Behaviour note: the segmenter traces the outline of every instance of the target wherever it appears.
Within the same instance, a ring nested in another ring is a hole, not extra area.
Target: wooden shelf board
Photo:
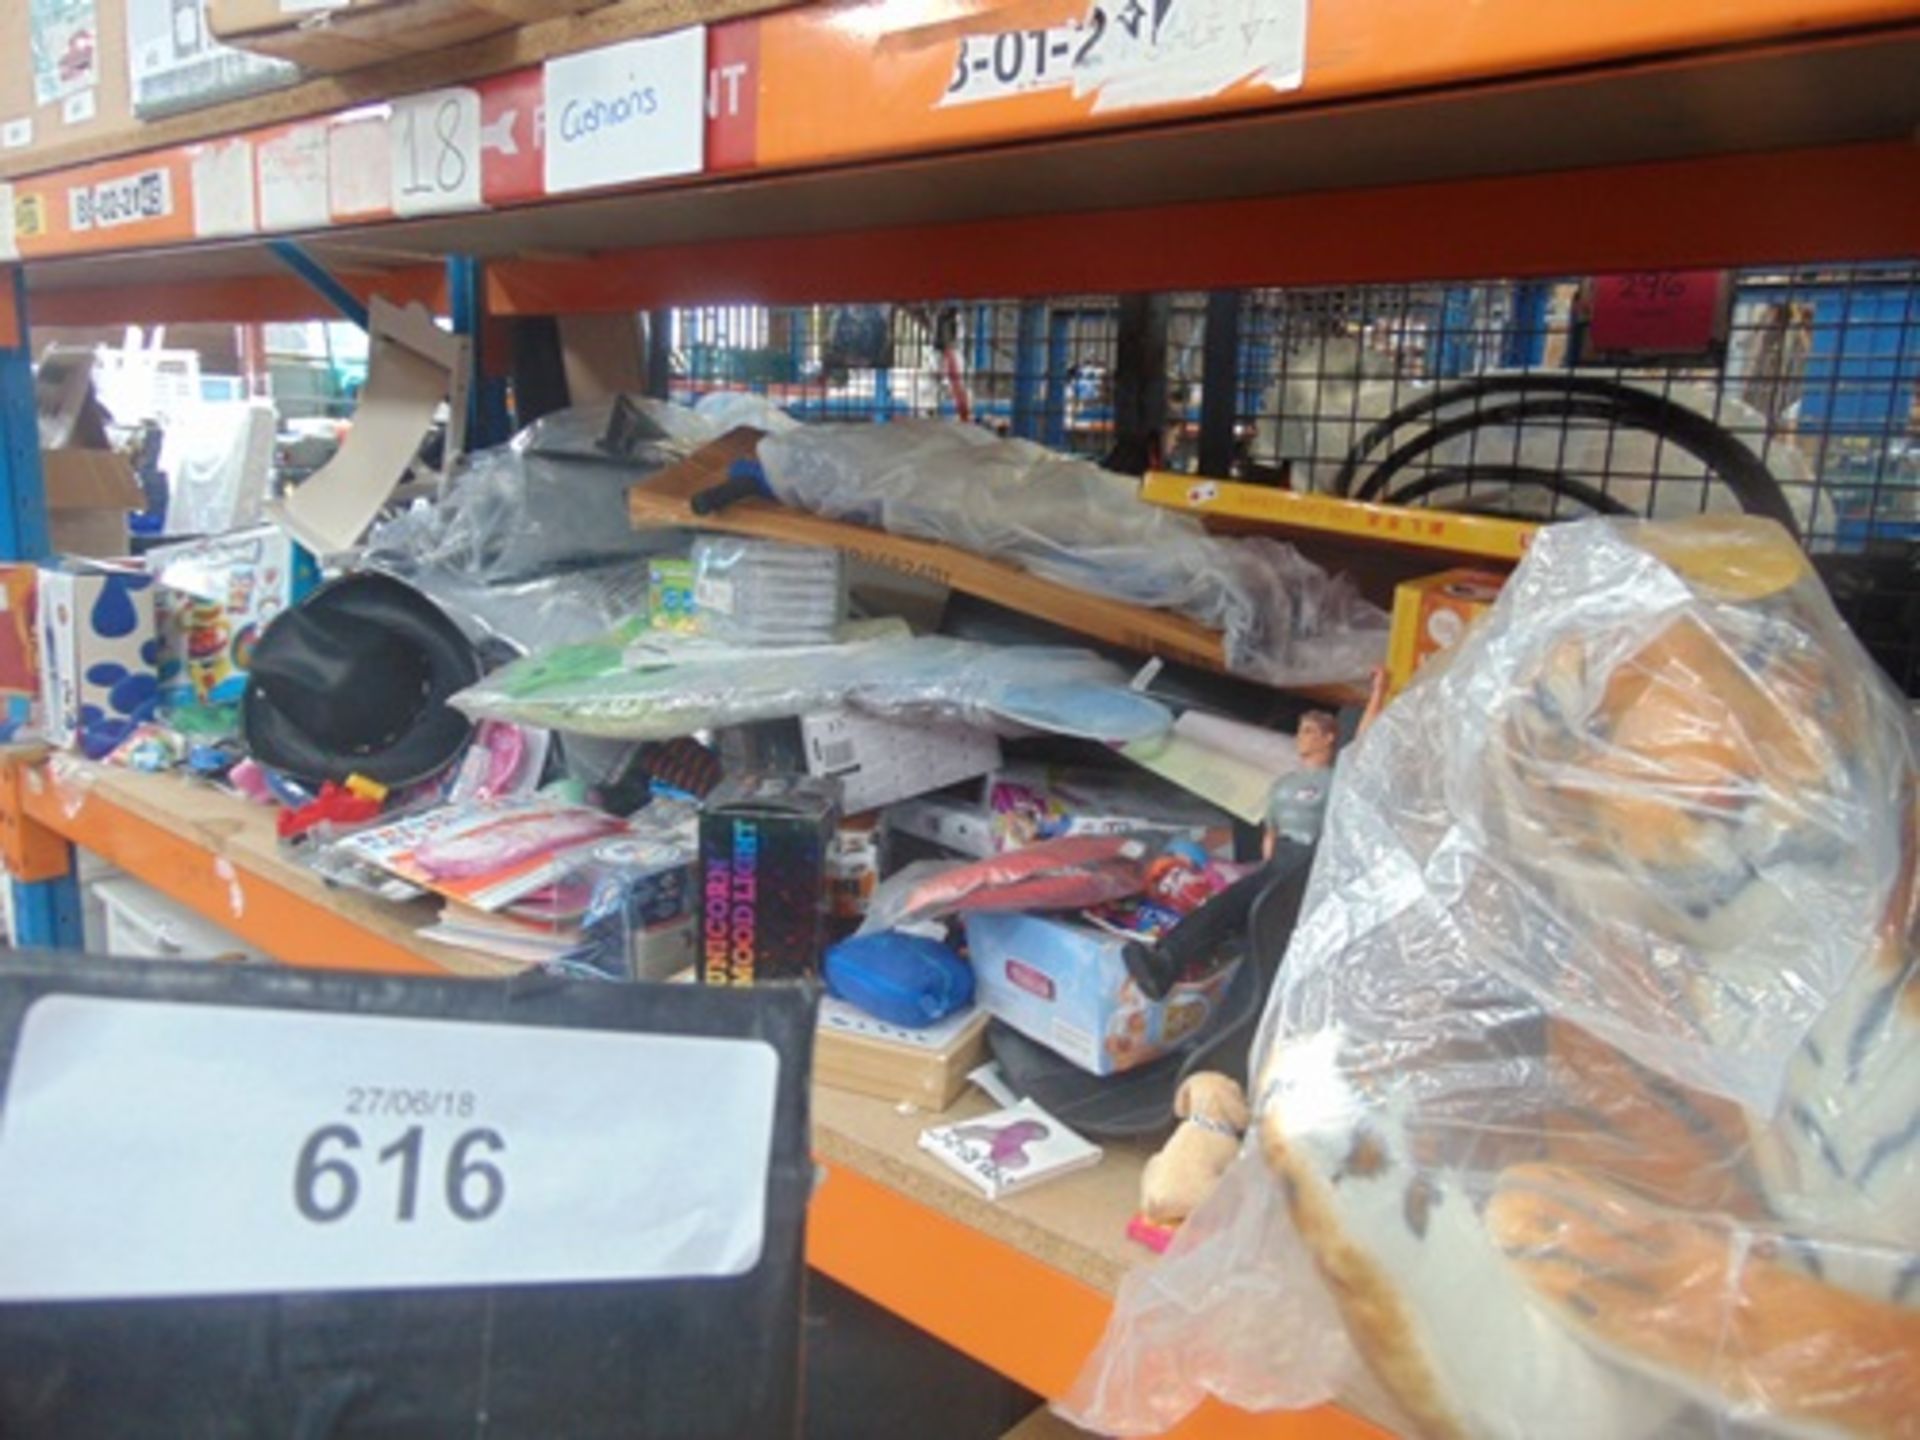
[[[949,545],[903,537],[757,500],[741,501],[714,515],[696,516],[689,504],[695,495],[722,482],[732,461],[754,456],[760,432],[736,429],[683,462],[655,473],[629,490],[629,509],[637,526],[688,526],[796,543],[835,547],[863,560],[972,594],[1109,643],[1225,673],[1225,657],[1219,634],[1179,615],[1091,595]]]
[[[1920,25],[1862,34],[1514,78],[895,157],[715,173],[633,190],[430,219],[335,226],[300,238],[330,267],[373,272],[458,252],[494,259],[490,301],[502,313],[556,313],[674,303],[984,296],[1092,288],[1184,287],[1571,272],[1584,269],[1889,258],[1920,247],[1920,163],[1909,140],[1920,117]],[[74,288],[103,292],[91,308],[135,321],[165,318],[169,285],[271,273],[257,241],[149,249],[136,284],[114,257],[37,258],[27,264],[35,301]]]
[[[1103,1328],[1120,1279],[1150,1257],[1124,1238],[1147,1149],[1129,1144],[1111,1146],[1101,1165],[1001,1202],[988,1202],[917,1149],[917,1135],[934,1117],[868,1097],[816,1087],[812,1105],[814,1149],[827,1174],[809,1213],[808,1256],[816,1267],[1019,1382],[1050,1396],[1064,1394]],[[387,973],[453,973],[495,979],[519,970],[422,941],[412,932],[433,913],[427,905],[397,906],[331,889],[277,853],[271,811],[171,775],[143,775],[61,758],[51,763],[6,762],[21,765],[20,804],[25,817],[93,851],[283,962]],[[1171,1433],[1194,1440],[1379,1440],[1383,1432],[1335,1408],[1256,1417],[1211,1404]],[[945,1114],[960,1119],[991,1108],[971,1093]]]

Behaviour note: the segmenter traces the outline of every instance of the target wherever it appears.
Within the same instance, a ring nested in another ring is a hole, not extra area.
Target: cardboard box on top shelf
[[[294,83],[301,77],[297,65],[225,46],[213,34],[207,17],[208,0],[106,0],[125,4],[131,109],[134,116],[144,120],[182,112]]]
[[[130,98],[126,0],[12,0],[0,5],[0,160],[74,140],[132,136],[137,129]]]
[[[491,35],[527,23],[579,13],[596,7],[602,0],[295,0],[207,0],[213,34],[228,45],[325,73],[349,70],[407,55],[428,53]]]

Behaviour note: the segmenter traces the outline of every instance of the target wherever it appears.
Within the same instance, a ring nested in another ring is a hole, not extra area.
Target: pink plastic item
[[[498,872],[625,830],[624,822],[595,810],[577,809],[505,819],[482,830],[445,840],[426,842],[413,856],[414,861],[433,881],[456,880]]]

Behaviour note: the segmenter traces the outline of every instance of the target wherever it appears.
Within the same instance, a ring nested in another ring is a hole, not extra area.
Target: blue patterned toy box
[[[140,570],[75,559],[60,559],[43,563],[38,576],[38,619],[44,722],[49,742],[102,756],[152,713],[156,699],[158,648],[152,578]]]

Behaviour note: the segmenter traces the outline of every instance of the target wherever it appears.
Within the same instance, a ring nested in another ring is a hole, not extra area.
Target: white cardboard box
[[[843,793],[842,814],[857,814],[991,772],[1000,765],[1000,744],[990,731],[962,724],[929,725],[900,722],[838,709],[801,718],[800,724],[809,775],[839,779]]]
[[[38,617],[44,722],[49,742],[64,747],[76,743],[84,723],[92,722],[103,730],[142,717],[157,692],[158,643],[152,577],[143,572],[72,559],[46,562],[39,571]]]

